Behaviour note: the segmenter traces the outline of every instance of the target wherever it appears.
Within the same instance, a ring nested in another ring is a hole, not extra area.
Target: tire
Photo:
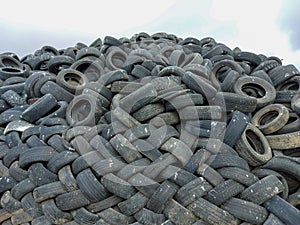
[[[85,208],[89,211],[93,213],[97,213],[105,210],[118,205],[119,203],[124,202],[125,202],[124,199],[121,198],[115,195],[111,195],[111,196],[107,198],[102,201],[96,202],[97,203],[92,203],[86,206]]]
[[[163,224],[163,223],[166,219],[164,215],[162,214],[158,214],[151,211],[145,208],[142,209],[134,215],[134,218],[139,222],[143,224]]]
[[[148,209],[156,213],[162,213],[164,209],[168,203],[167,203],[176,193],[178,189],[178,186],[175,184],[171,182],[166,180],[160,185],[158,189],[155,190],[155,191],[148,201],[146,206],[147,206]]]
[[[282,192],[284,187],[283,185],[277,177],[273,175],[269,175],[245,189],[240,195],[240,198],[246,200],[246,201],[250,201],[259,205],[260,205],[265,202],[272,198],[274,196]]]
[[[7,102],[11,107],[18,106],[20,106],[26,104],[25,101],[19,94],[12,90],[9,90],[7,91],[1,95],[1,98]]]
[[[108,197],[109,197],[109,193],[108,192],[104,187],[97,179],[95,175],[93,174],[91,169],[85,169],[78,174],[76,178],[77,184],[80,189],[83,193],[91,202],[95,202],[103,200]]]
[[[101,182],[104,187],[110,192],[120,197],[125,199],[129,199],[132,196],[137,192],[135,188],[129,183],[119,178],[111,173],[105,175],[101,178]]]
[[[55,204],[54,200],[52,199],[50,200],[44,201],[42,204],[42,209],[44,214],[48,220],[52,223],[56,224],[60,224],[65,223],[71,220],[72,218],[71,214],[66,212],[61,211]]]
[[[22,207],[26,213],[27,212],[32,218],[39,218],[37,217],[43,216],[42,208],[35,200],[32,194],[33,193],[29,193],[23,197],[21,201]]]
[[[275,87],[287,80],[297,75],[299,75],[299,71],[297,69],[294,65],[289,64],[289,65],[282,66],[278,66],[275,68],[269,71],[268,73]]]
[[[142,194],[138,192],[130,198],[126,200],[119,203],[118,206],[121,212],[126,215],[129,216],[130,216],[136,213],[142,209],[147,204],[148,198],[146,197]]]
[[[281,198],[277,196],[274,196],[274,197],[267,201],[264,205],[264,207],[276,216],[283,222],[289,225],[297,224],[300,220],[300,211],[296,208]]]
[[[75,94],[76,90],[80,89],[81,88],[83,89],[88,82],[88,78],[82,73],[76,70],[72,69],[64,69],[57,74],[56,79],[56,83],[65,89],[69,92],[73,94]]]
[[[48,93],[52,94],[57,100],[58,101],[62,101],[71,102],[74,97],[74,95],[67,91],[57,84],[55,82],[51,81],[47,81],[41,88],[40,90],[43,95],[44,93],[44,95]]]
[[[128,180],[129,183],[140,192],[148,198],[150,198],[155,191],[159,186],[159,184],[153,180],[147,177],[141,173],[137,173]]]
[[[211,203],[202,198],[199,198],[187,207],[187,209],[191,211],[195,215],[203,220],[209,224],[224,225],[234,225],[239,224],[239,223],[238,219],[237,219],[226,211]]]
[[[35,163],[36,162],[46,162],[57,153],[55,150],[48,146],[38,146],[40,147],[35,147],[30,149],[26,151],[21,153],[19,159],[20,167],[25,167]]]
[[[236,82],[233,87],[234,92],[238,94],[243,95],[249,96],[258,98],[257,99],[257,108],[260,108],[269,104],[273,103],[276,97],[276,91],[273,85],[272,85],[268,82],[260,78],[256,77],[246,76],[244,76],[239,78]],[[248,92],[250,94],[247,94],[247,90]]]
[[[253,224],[263,224],[266,219],[267,219],[268,215],[268,211],[263,207],[253,203],[236,198],[232,198],[227,201],[227,202],[223,204],[221,208],[227,211],[231,214],[237,218],[242,220],[243,221]]]
[[[231,118],[230,122],[229,122],[226,130],[224,136],[223,142],[231,147],[233,147],[237,142],[245,131],[250,119],[249,118],[248,116],[243,113],[239,111],[234,111]]]
[[[255,113],[251,120],[251,123],[259,129],[265,134],[270,134],[275,132],[282,128],[288,121],[289,117],[289,113],[288,108],[281,104],[273,104],[265,107],[261,109]],[[265,119],[269,119],[266,122]]]
[[[11,188],[11,193],[14,198],[18,200],[21,200],[22,197],[30,192],[36,187],[34,183],[28,178],[24,180],[23,180],[15,185]]]
[[[134,222],[134,218],[130,216],[126,216],[115,210],[111,208],[109,208],[103,211],[98,214],[102,219],[110,225],[128,224],[130,224]]]
[[[246,186],[250,186],[255,183],[259,180],[257,176],[255,176],[252,172],[246,171],[242,169],[235,167],[226,167],[218,169],[218,173],[224,178],[226,179],[230,179],[240,183]]]
[[[54,198],[59,195],[62,194],[66,193],[66,191],[63,185],[58,181],[50,183],[37,187],[33,190],[33,196],[34,200],[36,203],[40,203],[46,200],[48,200]]]
[[[60,71],[69,67],[74,63],[74,59],[72,57],[64,55],[59,55],[61,56],[56,56],[50,59],[48,63],[48,68],[49,72],[53,73],[54,74],[58,74]]]
[[[4,192],[1,198],[1,208],[3,208],[6,212],[13,213],[17,212],[18,210],[22,209],[22,207],[21,202],[14,198],[13,197],[10,192],[11,191],[8,191]]]
[[[55,200],[56,205],[60,210],[65,211],[73,210],[87,205],[91,203],[90,202],[84,195],[81,191],[82,190],[74,190],[76,191],[68,192],[64,193],[57,196],[54,200],[52,199],[53,202]]]
[[[209,202],[215,205],[219,206],[228,200],[234,197],[240,193],[244,190],[244,186],[237,182],[229,179],[220,184],[216,186],[212,189],[205,195],[204,199],[208,200]]]
[[[227,112],[231,112],[236,110],[245,113],[253,112],[256,110],[257,104],[257,99],[252,97],[240,95],[235,93],[227,92],[218,92],[215,97],[214,102],[215,105],[219,105],[224,108],[223,110]]]
[[[142,156],[137,150],[123,135],[119,134],[118,134],[109,140],[111,144],[115,149],[123,158],[126,162],[130,163],[141,158],[142,158]]]
[[[195,75],[190,72],[187,72],[182,78],[182,82],[188,87],[193,90],[197,93],[199,93],[209,101],[216,95],[217,91],[212,85],[209,81],[204,78],[200,77]]]
[[[191,211],[187,209],[181,205],[177,202],[172,199],[172,200],[169,201],[164,210],[164,215],[172,222],[166,224],[176,224],[185,225],[194,224],[194,221],[195,223],[197,219],[196,218]]]
[[[98,106],[96,100],[93,96],[82,94],[77,96],[76,96],[69,105],[66,111],[66,119],[68,123],[72,126],[78,126],[87,125],[91,126],[95,125],[100,118],[104,113],[104,109]]]
[[[72,172],[71,167],[68,165],[62,168],[58,171],[58,176],[59,180],[64,187],[68,192],[71,192],[77,190],[78,188],[76,180],[73,175]]]
[[[89,57],[84,57],[86,58],[83,58],[74,62],[69,68],[69,69],[73,69],[78,71],[82,73],[87,77],[89,82],[93,82],[98,80],[99,78],[103,73],[103,69],[101,65],[103,63],[99,60],[101,59],[97,59]]]
[[[267,169],[271,169],[279,172],[283,172],[290,175],[298,180],[300,180],[300,173],[298,169],[299,165],[297,158],[286,156],[274,156],[271,160],[261,167]]]
[[[262,61],[260,57],[256,54],[251,52],[242,51],[238,53],[234,56],[234,59],[237,61],[245,61],[245,62],[250,64],[253,67],[257,67],[261,62]]]
[[[47,114],[50,110],[56,106],[57,102],[56,98],[52,95],[51,94],[47,94],[45,95],[33,104],[26,109],[22,114],[21,118],[31,123],[35,122],[36,121]]]
[[[58,181],[58,176],[50,171],[46,168],[44,167],[42,163],[36,163],[32,165],[31,165],[28,170],[28,176],[31,181],[37,186],[40,186],[57,181]]]
[[[136,111],[146,105],[152,100],[156,97],[157,97],[157,93],[154,86],[150,83],[151,84],[147,84],[133,92],[126,96],[120,100],[120,107],[127,112],[131,112],[132,114],[135,110]]]
[[[272,149],[284,150],[288,149],[292,149],[300,147],[300,141],[299,139],[300,131],[297,131],[293,132],[284,134],[272,135],[267,135],[266,137]]]
[[[263,164],[270,160],[272,157],[272,152],[268,142],[264,135],[262,134],[260,130],[250,123],[249,123],[241,137],[237,142],[235,146],[235,148],[239,155],[243,158],[252,166],[258,166]]]
[[[183,206],[185,207],[190,204],[194,201],[203,196],[207,194],[207,192],[213,188],[206,180],[201,177],[198,178],[181,187],[177,192],[175,196],[175,200]]]
[[[73,219],[75,224],[84,224],[91,225],[95,224],[95,223],[99,218],[99,216],[90,212],[84,208],[82,207],[72,212]]]

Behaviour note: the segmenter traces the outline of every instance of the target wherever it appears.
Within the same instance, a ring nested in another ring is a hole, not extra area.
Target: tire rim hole
[[[75,74],[66,74],[64,77],[65,82],[66,82],[71,85],[74,86],[78,86],[83,84],[83,79],[79,76]]]
[[[290,115],[288,120],[286,124],[286,125],[289,124],[290,124],[298,120],[298,116],[294,115]]]
[[[251,130],[247,130],[246,133],[246,138],[248,142],[252,148],[253,149],[260,154],[264,154],[265,150],[264,152],[264,147],[261,142],[258,136]]]
[[[294,82],[292,83],[288,83],[284,85],[279,89],[284,90],[298,91],[300,87],[298,83]]]
[[[271,111],[267,113],[262,116],[259,121],[259,125],[265,125],[271,122],[277,118],[279,114],[277,111]]]
[[[87,118],[91,112],[91,106],[89,102],[85,100],[80,100],[82,101],[79,101],[75,104],[71,114],[72,118],[76,121],[81,121]]]
[[[5,67],[7,68],[2,68],[2,71],[10,73],[16,73],[21,72],[20,69],[11,67]]]
[[[264,88],[257,84],[246,84],[242,86],[241,90],[246,94],[252,97],[261,98],[263,98],[266,94],[266,92]]]
[[[12,67],[19,67],[19,65],[12,60],[8,58],[4,58],[2,61],[2,62],[5,66]]]

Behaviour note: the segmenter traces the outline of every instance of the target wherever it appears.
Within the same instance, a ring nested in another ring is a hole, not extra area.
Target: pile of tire
[[[300,73],[294,65],[283,65],[279,58],[231,48],[209,37],[198,39],[190,37],[183,39],[171,34],[163,33],[149,34],[142,32],[130,38],[115,38],[107,35],[103,41],[99,38],[89,45],[78,43],[74,46],[59,50],[51,46],[45,46],[20,59],[16,54],[9,52],[0,54],[0,192],[1,196],[0,221],[1,225],[16,224],[48,225],[52,224],[141,225],[210,225],[260,224],[269,225],[300,224]]]

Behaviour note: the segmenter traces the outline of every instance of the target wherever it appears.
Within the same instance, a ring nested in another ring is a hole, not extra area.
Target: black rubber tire
[[[49,93],[53,95],[57,100],[58,101],[65,101],[69,103],[74,97],[74,95],[67,91],[63,88],[54,82],[52,81],[47,81],[41,88],[40,90],[42,94],[46,94]]]
[[[167,180],[163,182],[155,191],[149,199],[146,206],[147,206],[148,209],[156,213],[162,213],[164,208],[169,200],[175,195],[178,189],[178,186],[175,184]]]
[[[109,196],[109,194],[107,190],[104,187],[97,179],[95,175],[93,174],[91,169],[85,169],[78,174],[76,178],[77,184],[80,189],[83,193],[91,202],[95,202],[103,200]]]
[[[121,212],[126,215],[129,216],[130,216],[136,213],[142,209],[147,204],[148,198],[139,192],[138,192],[130,198],[126,200],[119,203],[118,206]]]
[[[36,187],[34,183],[28,178],[27,178],[18,183],[11,188],[11,192],[12,196],[18,200],[21,200],[22,197],[30,192],[32,192],[35,187]]]
[[[282,155],[284,156],[275,156],[268,162],[264,165],[263,164],[262,168],[271,169],[279,172],[283,172],[290,175],[300,181],[300,171],[298,170],[299,164],[298,158],[286,156]]]
[[[246,201],[250,201],[259,205],[260,205],[265,202],[272,198],[274,196],[282,192],[284,187],[280,180],[275,176],[273,175],[269,175],[245,189],[240,195],[240,198],[246,200]]]
[[[97,81],[103,72],[103,70],[102,65],[101,67],[102,61],[99,59],[92,58],[88,57],[86,57],[76,61],[68,68],[73,69],[74,69],[82,73],[87,77],[89,82]]]
[[[114,148],[123,158],[126,162],[130,163],[138,159],[142,158],[142,156],[137,150],[123,135],[119,134],[118,134],[109,140],[111,144]]]
[[[227,112],[231,112],[235,110],[245,113],[253,112],[256,110],[257,104],[257,99],[252,97],[240,95],[235,93],[227,92],[218,92],[215,97],[214,100],[214,104],[219,105],[224,108],[222,109]]]
[[[155,88],[150,82],[142,87],[131,93],[120,100],[120,107],[126,111],[127,112],[131,112],[131,113],[139,109],[148,104],[152,100],[156,97],[157,97],[157,93]]]
[[[72,69],[64,69],[59,72],[56,77],[56,83],[71,93],[75,94],[77,89],[83,89],[88,82],[88,78],[82,73],[76,70]]]
[[[187,207],[190,211],[194,213],[194,215],[195,215],[203,220],[209,224],[222,225],[235,225],[239,224],[239,220],[226,211],[211,203],[202,198],[199,198]]]
[[[289,117],[289,113],[288,108],[281,104],[271,104],[261,109],[255,113],[251,120],[251,123],[255,126],[256,126],[265,134],[270,134],[275,132],[282,128],[288,121]],[[264,119],[269,119],[265,122]]]
[[[21,118],[31,123],[32,123],[36,121],[47,114],[53,108],[57,105],[57,101],[55,97],[51,94],[47,94],[45,95],[33,104],[26,109],[22,114]]]
[[[264,207],[276,216],[282,221],[286,224],[291,225],[293,225],[299,223],[300,219],[300,211],[296,208],[287,202],[283,199],[278,196],[274,196],[274,197],[267,201],[264,205]]]
[[[215,205],[219,206],[224,203],[228,200],[237,195],[243,191],[245,187],[241,184],[233,180],[229,179],[220,184],[216,186],[212,189],[205,195],[204,199],[208,200],[209,202]]]
[[[171,221],[168,223],[169,222],[164,222],[164,224],[169,224],[169,225],[176,224],[186,225],[189,224],[194,224],[194,221],[195,223],[197,219],[190,210],[187,209],[174,200],[173,199],[169,201],[164,210],[164,215]]]
[[[295,66],[291,64],[283,66],[278,66],[268,72],[269,75],[274,85],[275,86],[276,86],[293,77],[300,74],[299,73],[299,72]]]
[[[246,76],[241,76],[236,82],[233,87],[234,92],[238,94],[249,96],[254,95],[251,93],[247,94],[245,89],[246,87],[250,89],[255,91],[255,95],[258,95],[256,96],[251,96],[257,98],[257,108],[260,108],[269,104],[273,103],[276,97],[276,91],[273,85],[272,85],[268,82],[260,78],[256,77]]]
[[[115,195],[111,195],[111,196],[107,198],[102,201],[96,202],[97,203],[92,203],[86,206],[85,208],[91,212],[93,213],[97,213],[107,209],[118,205],[119,203],[124,202],[124,199],[121,198]]]
[[[225,132],[223,142],[228,145],[232,147],[235,145],[242,135],[246,128],[248,124],[250,119],[249,118],[247,115],[239,111],[234,111],[231,118],[230,122],[229,122]]]
[[[186,184],[180,188],[177,192],[175,196],[175,200],[179,202],[181,205],[186,206],[190,204],[197,199],[207,194],[208,191],[212,189],[212,187],[206,180],[201,177],[198,178]]]
[[[78,189],[77,183],[75,177],[74,177],[70,166],[68,165],[62,168],[58,171],[58,176],[59,180],[64,187],[68,192],[70,192],[74,191]]]
[[[267,135],[266,137],[269,143],[271,148],[274,149],[283,150],[288,149],[292,149],[300,147],[300,138],[299,140],[300,131],[294,131],[296,132],[284,133],[286,134],[271,135]]]
[[[66,193],[66,189],[64,187],[61,183],[62,182],[56,181],[58,182],[54,182],[50,183],[34,188],[33,192],[32,192],[34,200],[36,203],[40,203],[46,200],[54,198],[58,195]]]
[[[163,224],[163,223],[166,219],[164,215],[162,214],[158,214],[151,211],[145,208],[144,208],[137,212],[138,213],[134,214],[134,218],[139,222],[143,224]]]
[[[144,106],[138,110],[133,113],[132,116],[137,120],[140,122],[143,122],[152,118],[164,112],[165,110],[165,108],[163,104],[161,103],[154,103],[152,104],[148,104]]]
[[[260,57],[256,54],[251,52],[242,51],[240,52],[236,54],[235,53],[234,59],[237,61],[245,61],[245,62],[250,64],[253,67],[257,67],[261,62],[262,61]]]
[[[27,212],[32,218],[37,218],[43,215],[41,204],[40,206],[35,200],[32,194],[33,193],[29,193],[23,197],[21,201],[22,207],[26,213]]]
[[[105,175],[101,178],[101,182],[104,187],[110,192],[120,197],[125,199],[129,199],[132,196],[137,192],[135,188],[129,183],[119,178],[111,173]]]
[[[58,180],[58,176],[50,171],[46,168],[44,167],[42,163],[36,163],[32,165],[31,165],[28,170],[28,176],[31,181],[37,186],[40,186],[57,181]]]
[[[272,157],[272,151],[267,140],[261,131],[256,127],[250,123],[249,123],[242,135],[240,139],[236,142],[235,148],[239,155],[243,158],[252,166],[258,166],[263,164],[270,160]]]
[[[236,198],[231,198],[221,206],[221,208],[227,211],[235,217],[251,224],[263,224],[266,219],[267,219],[268,215],[268,211],[263,207],[251,202],[246,201]]]
[[[44,201],[42,204],[42,210],[47,219],[52,223],[57,224],[61,223],[65,223],[71,220],[72,218],[71,214],[66,212],[61,211],[56,205],[54,200],[52,199],[50,200]]]
[[[216,156],[212,156],[210,160],[207,161],[211,163],[209,164],[212,168],[217,169],[225,167],[237,167],[247,171],[250,171],[248,163],[242,158],[238,156],[230,154],[217,154]]]
[[[130,224],[134,222],[134,218],[130,216],[126,216],[117,211],[112,208],[109,208],[105,210],[100,212],[98,215],[106,222],[108,223],[106,224],[113,225],[126,224]]]
[[[250,186],[255,183],[259,180],[257,176],[255,176],[252,172],[246,171],[237,167],[226,167],[218,169],[218,173],[224,178],[233,180],[238,182],[246,186]]]
[[[92,126],[96,124],[101,116],[104,114],[104,108],[98,106],[97,101],[94,97],[89,95],[83,94],[76,96],[68,106],[67,110],[66,111],[66,119],[68,123],[72,126],[87,125]]]
[[[20,167],[25,167],[36,162],[46,162],[57,153],[54,149],[48,146],[41,146],[37,147],[34,147],[26,151],[21,153],[19,159]]]
[[[57,74],[62,70],[68,68],[74,63],[74,59],[72,57],[65,55],[60,55],[51,58],[48,63],[48,68],[49,72],[54,73],[52,74]]]
[[[199,93],[209,101],[216,95],[217,91],[212,85],[209,80],[206,79],[195,75],[190,72],[187,72],[182,78],[182,82],[188,86],[186,87],[188,87],[198,93]]]
[[[182,109],[178,112],[180,119],[185,121],[190,120],[220,120],[222,117],[222,109],[220,106],[214,105],[208,106],[210,105],[205,105],[201,106],[188,106]]]
[[[90,202],[84,195],[81,191],[82,190],[74,190],[76,191],[67,192],[59,195],[54,199],[57,206],[60,210],[67,211],[79,208],[87,205],[91,203]]]

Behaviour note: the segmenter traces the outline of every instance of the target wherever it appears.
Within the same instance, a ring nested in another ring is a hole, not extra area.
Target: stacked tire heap
[[[300,140],[300,72],[292,65],[285,65],[277,58],[230,48],[210,38],[197,39],[193,38],[182,39],[166,33],[149,34],[141,33],[130,38],[117,38],[106,36],[102,42],[99,38],[89,46],[79,43],[74,47],[58,50],[50,46],[45,46],[35,52],[20,59],[14,53],[3,53],[0,57],[0,76],[1,80],[0,119],[1,128],[0,145],[0,185],[1,199],[0,224],[30,224],[34,225],[63,224],[88,224],[107,225],[143,224],[186,225],[214,224],[262,224],[267,225],[300,224],[300,160],[299,156]]]

